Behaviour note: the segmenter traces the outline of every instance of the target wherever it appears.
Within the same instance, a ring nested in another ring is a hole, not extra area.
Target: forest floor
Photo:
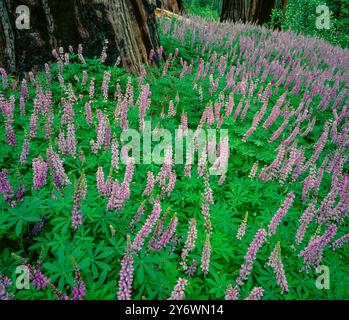
[[[321,40],[249,25],[231,24],[191,17],[183,22],[165,19],[160,22],[161,49],[153,55],[161,58],[159,68],[144,66],[139,77],[126,73],[121,67],[107,67],[97,58],[82,63],[76,54],[69,54],[47,69],[18,84],[12,79],[2,81],[0,88],[1,153],[0,274],[13,282],[6,285],[7,295],[19,299],[85,298],[90,299],[165,299],[178,297],[188,299],[349,299],[349,244],[348,204],[349,194],[348,164],[349,128],[349,51],[331,45]],[[214,161],[196,155],[192,164],[175,162],[174,154],[179,125],[183,129],[211,131],[217,134],[218,151],[208,136],[208,149],[214,159],[228,159],[226,173],[222,175],[209,174]],[[129,142],[122,133],[133,128],[144,141],[143,120],[150,124],[155,136],[162,128],[171,134],[172,156],[163,142],[151,140],[152,150],[160,149],[170,162],[164,164],[144,163],[144,144],[139,145],[141,155],[138,162],[125,164],[119,159]],[[28,290],[15,289],[18,264],[29,266],[35,274]],[[227,133],[229,149],[220,137]]]

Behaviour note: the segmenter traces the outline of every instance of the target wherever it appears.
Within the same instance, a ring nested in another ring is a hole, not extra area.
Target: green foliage
[[[270,26],[280,28],[284,30],[291,30],[297,33],[323,38],[328,41],[345,47],[349,47],[349,1],[347,0],[330,1],[316,0],[290,0],[287,5],[286,9],[275,8],[272,13]],[[320,5],[328,5],[330,9],[330,29],[318,29],[316,26],[316,21],[320,14],[316,12],[316,8]]]

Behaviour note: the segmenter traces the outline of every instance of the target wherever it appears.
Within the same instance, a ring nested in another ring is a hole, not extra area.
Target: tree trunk
[[[232,21],[236,22],[240,21],[245,22],[255,22],[261,24],[268,22],[273,8],[275,4],[275,0],[223,0],[221,15],[221,21]]]
[[[66,49],[71,45],[75,49],[82,43],[84,56],[89,57],[100,56],[105,40],[108,40],[107,57],[105,63],[110,65],[115,63],[120,56],[122,67],[134,73],[138,73],[140,64],[148,62],[148,55],[151,49],[156,50],[159,46],[159,38],[157,32],[154,10],[157,6],[145,0],[16,0],[0,0],[0,66],[4,67],[10,72],[17,72],[22,73],[51,60],[53,48],[62,47]],[[20,4],[28,7],[30,11],[30,29],[20,29],[15,25],[17,20],[16,9]]]
[[[179,14],[184,11],[183,1],[181,0],[161,0],[162,8],[173,12],[177,14]]]

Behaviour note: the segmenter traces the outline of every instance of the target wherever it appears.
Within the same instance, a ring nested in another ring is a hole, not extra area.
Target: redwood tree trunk
[[[273,8],[275,4],[275,0],[247,0],[249,1],[241,0],[223,0],[221,15],[221,21],[232,21],[236,22],[240,21],[245,22],[255,22],[261,24],[267,22],[269,19]]]
[[[114,64],[120,56],[122,67],[134,73],[138,73],[140,64],[147,62],[150,49],[156,50],[159,45],[159,38],[157,32],[154,10],[156,6],[147,0],[15,0],[0,0],[0,66],[4,67],[10,72],[23,72],[50,60],[52,56],[52,49],[63,46],[66,50],[70,44],[76,50],[78,44],[83,44],[83,55],[89,57],[100,56],[104,42],[108,39],[107,56],[106,64]],[[27,5],[30,10],[30,29],[16,29],[16,8],[20,5]]]
[[[184,11],[184,7],[183,2],[182,0],[161,0],[162,8],[173,12],[177,14],[179,14]]]

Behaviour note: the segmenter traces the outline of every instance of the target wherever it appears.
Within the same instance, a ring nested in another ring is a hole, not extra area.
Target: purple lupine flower
[[[269,258],[268,265],[273,268],[276,278],[277,284],[280,286],[282,294],[284,292],[288,292],[289,290],[287,280],[285,275],[284,268],[281,257],[281,251],[280,242],[278,242],[271,254]]]
[[[167,116],[170,117],[175,116],[176,114],[176,109],[175,111],[173,100],[170,100],[169,105],[168,112]]]
[[[86,85],[87,79],[88,77],[88,73],[84,70],[83,72],[81,85],[84,86]]]
[[[92,115],[91,106],[89,102],[88,101],[85,105],[86,121],[87,124],[90,125],[92,124]]]
[[[103,169],[102,167],[98,167],[97,173],[96,175],[97,185],[97,189],[99,193],[104,194],[105,192],[105,187],[104,174]]]
[[[201,260],[201,269],[205,275],[209,273],[210,260],[211,254],[211,250],[210,237],[207,233],[205,243],[202,251]]]
[[[250,273],[259,248],[261,247],[267,236],[267,232],[263,229],[259,229],[255,235],[255,236],[249,247],[249,248],[245,256],[245,262],[241,267],[238,279],[236,281],[239,286],[242,286],[245,280],[247,280],[248,276]]]
[[[285,160],[284,164],[280,170],[279,176],[279,180],[280,184],[284,184],[292,170],[292,169],[296,162],[299,155],[299,151],[294,148],[291,149],[291,150],[289,159]]]
[[[230,301],[234,300],[238,300],[239,292],[239,288],[240,287],[236,286],[233,288],[231,284],[229,284],[226,291],[225,300],[230,300]]]
[[[128,129],[128,121],[127,117],[128,113],[128,100],[125,98],[122,103],[121,106],[121,126],[124,132],[125,131]]]
[[[181,117],[181,128],[183,131],[183,133],[187,132],[188,128],[188,119],[186,114],[183,110]]]
[[[108,99],[108,88],[111,76],[111,73],[108,71],[104,71],[102,85],[102,94],[103,92],[104,101],[107,101]]]
[[[68,177],[65,172],[62,161],[57,153],[53,151],[52,146],[50,146],[47,150],[46,154],[46,158],[50,169],[51,176],[54,181],[55,184],[59,187],[63,187],[71,183]]]
[[[75,188],[75,191],[73,203],[72,212],[72,226],[74,230],[77,230],[82,224],[82,218],[83,218],[82,214],[81,205],[82,195],[80,183],[79,182]]]
[[[295,243],[300,244],[303,240],[308,227],[308,226],[313,219],[315,215],[315,203],[313,202],[311,203],[310,203],[308,207],[303,213],[300,219],[300,223],[298,228],[297,230]]]
[[[46,288],[47,284],[51,281],[40,271],[40,268],[36,269],[34,269],[34,271],[32,275],[33,279],[32,281],[32,285],[36,287],[37,291],[41,290]]]
[[[305,265],[305,271],[309,270],[311,266],[317,267],[320,263],[323,255],[323,251],[326,246],[337,233],[337,226],[333,224],[329,226],[322,236],[314,236],[311,238],[307,247],[299,253],[299,257],[303,257]]]
[[[251,179],[255,177],[258,169],[259,163],[259,161],[256,161],[252,167],[249,175],[249,179]]]
[[[155,51],[152,49],[151,48],[149,55],[149,60],[152,61],[153,60],[155,55]]]
[[[30,139],[34,139],[36,137],[36,133],[37,125],[39,118],[37,114],[35,113],[33,113],[30,118],[30,126],[29,137]]]
[[[63,114],[61,118],[61,124],[66,124],[73,120],[74,120],[75,114],[74,110],[73,109],[72,104],[65,99],[63,98],[62,97],[61,102],[63,106]]]
[[[129,251],[130,250],[126,249],[125,252],[124,256],[121,262],[121,269],[119,275],[120,279],[118,284],[119,288],[117,296],[118,296],[118,300],[131,300],[131,295],[133,279],[134,265],[133,267],[134,261],[134,259],[132,255]]]
[[[131,248],[136,251],[140,251],[141,250],[146,237],[149,235],[153,227],[158,219],[159,219],[161,211],[161,207],[159,202],[155,202],[154,205],[152,212],[138,233],[133,242]]]
[[[2,79],[2,85],[3,89],[6,89],[8,85],[7,73],[5,69],[1,68],[0,67],[0,72]]]
[[[81,276],[80,271],[77,266],[74,259],[75,275],[73,292],[73,296],[72,300],[83,300],[83,299],[86,294],[85,289],[86,291],[86,287],[83,281]]]
[[[303,183],[302,195],[302,199],[304,203],[307,200],[309,191],[312,189],[313,189],[316,179],[316,165],[314,164],[310,167],[309,174],[305,179]]]
[[[6,132],[7,144],[10,146],[16,146],[17,144],[16,136],[12,125],[9,121],[6,121],[5,128],[6,128]]]
[[[48,164],[44,161],[43,161],[41,157],[40,157],[33,159],[32,163],[33,173],[33,188],[34,190],[38,190],[42,188],[46,183],[47,172],[48,168]]]
[[[265,129],[269,128],[276,120],[280,114],[281,112],[281,107],[285,101],[286,96],[287,92],[286,92],[281,96],[280,96],[277,102],[273,108],[269,116],[264,123],[262,127]]]
[[[178,220],[177,216],[175,213],[169,224],[167,228],[163,233],[161,237],[158,242],[153,242],[151,245],[152,248],[156,250],[160,250],[164,247],[165,247],[167,243],[171,240],[172,237],[175,232],[177,226]]]
[[[75,157],[76,153],[76,143],[75,128],[74,123],[70,122],[67,127],[67,139],[66,143],[69,154]]]
[[[277,227],[283,218],[287,213],[291,206],[295,198],[295,195],[293,191],[286,196],[286,197],[283,203],[277,212],[273,217],[268,227],[268,233],[271,235],[275,234],[276,232]]]
[[[111,128],[108,122],[106,123],[105,134],[105,149],[106,151],[109,150],[110,146],[111,134]]]
[[[48,83],[51,83],[51,81],[50,68],[49,64],[45,63],[44,65],[45,69],[45,73],[46,79]]]
[[[8,200],[13,198],[14,194],[13,189],[10,183],[7,178],[8,172],[6,169],[2,169],[0,172],[0,193],[2,193],[4,197],[4,201]]]
[[[107,210],[109,211],[116,210],[121,210],[122,207],[127,196],[123,195],[121,195],[121,188],[117,180],[112,183],[111,191],[111,195],[108,202],[107,206]],[[127,188],[124,187],[123,189],[123,193],[127,192]]]
[[[117,170],[119,166],[118,167],[119,161],[119,154],[118,143],[116,135],[114,134],[112,141],[112,145],[111,149],[112,153],[111,164],[113,168]]]
[[[327,120],[324,126],[323,132],[319,139],[314,145],[314,153],[311,158],[311,160],[314,164],[315,163],[322,152],[328,140],[329,131],[330,127],[332,124],[332,120],[329,120],[328,122]]]
[[[27,239],[30,240],[35,236],[37,236],[44,226],[46,221],[48,220],[47,216],[43,216],[39,222],[34,225],[32,229],[30,234]]]
[[[189,228],[187,237],[183,250],[181,254],[181,258],[182,260],[180,264],[182,265],[184,271],[185,269],[186,271],[187,267],[186,260],[189,253],[189,252],[193,250],[195,246],[195,242],[197,237],[197,233],[196,220],[193,218],[191,218],[189,224]]]
[[[268,141],[268,142],[272,142],[279,138],[279,137],[287,125],[288,125],[289,121],[289,116],[286,116],[286,117],[283,122],[278,129],[274,132],[272,136]]]
[[[94,96],[95,89],[94,80],[96,79],[92,78],[90,81],[89,94],[90,99],[92,100]]]
[[[281,143],[285,146],[289,145],[297,136],[299,134],[300,130],[299,126],[297,126],[289,136],[290,137],[288,137]]]
[[[237,239],[240,240],[242,239],[245,234],[246,230],[248,216],[248,212],[247,211],[243,220],[238,229],[237,234]]]
[[[165,190],[168,194],[169,196],[173,190],[174,189],[177,178],[176,174],[173,170],[169,175],[168,184]]]
[[[256,287],[254,288],[253,288],[249,295],[245,300],[260,300],[262,298],[264,291],[265,290],[261,287]]]
[[[234,107],[234,96],[235,95],[231,94],[229,96],[228,102],[226,104],[226,112],[225,110],[226,117],[230,117],[231,114]]]
[[[12,283],[12,281],[8,278],[0,274],[0,301],[3,300],[10,300],[12,299],[12,295],[9,293],[7,291],[6,287],[10,286]]]
[[[167,300],[182,300],[184,299],[185,291],[185,287],[187,286],[188,282],[186,279],[180,278],[179,278],[177,283],[174,288],[169,299]]]
[[[149,171],[148,170],[147,177],[147,184],[145,190],[143,191],[143,195],[150,195],[154,187],[154,185],[155,181],[153,172]]]
[[[132,220],[131,220],[130,224],[130,228],[132,229],[136,223],[140,221],[141,218],[144,214],[144,203],[142,203],[138,209],[136,214]]]
[[[333,242],[333,244],[331,246],[332,249],[335,250],[339,249],[341,247],[348,242],[349,242],[349,233],[346,234],[340,238]]]
[[[52,128],[54,120],[54,116],[51,112],[47,117],[46,119],[45,126],[45,139],[48,140],[51,138],[52,134]]]

